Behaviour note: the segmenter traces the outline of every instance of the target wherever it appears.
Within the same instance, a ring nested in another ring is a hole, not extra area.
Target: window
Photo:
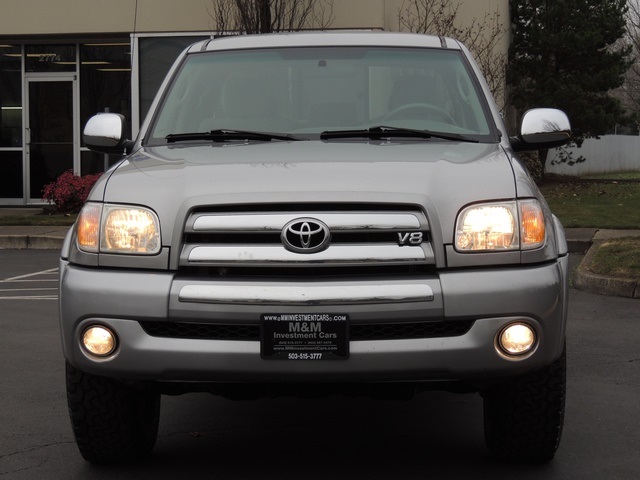
[[[119,113],[126,117],[128,128],[127,136],[131,137],[131,44],[127,38],[120,41],[111,41],[107,43],[86,43],[80,45],[80,91],[81,129],[85,125],[89,118],[98,113],[106,112]],[[120,156],[108,156],[82,149],[81,153],[80,170],[81,175],[92,174],[103,172],[116,162],[120,160]]]
[[[0,148],[0,198],[22,199],[23,195],[23,163],[21,151],[4,151]]]
[[[80,47],[80,92],[81,125],[84,126],[90,117],[98,113],[106,112],[119,113],[126,117],[129,127],[129,137],[131,133],[131,47],[129,41],[120,42],[83,44]]]
[[[4,45],[0,45],[0,148],[5,147],[22,147],[22,91],[21,70],[22,64],[21,59],[22,51],[20,46]]]
[[[293,48],[203,52],[191,54],[181,67],[164,102],[152,132],[153,142],[162,143],[167,134],[205,132],[218,129],[228,129],[300,134],[313,138],[325,130],[348,129],[364,129],[380,125],[470,136],[478,140],[495,141],[487,110],[473,75],[459,52],[438,49],[414,48],[333,47],[329,48]]]
[[[140,118],[144,119],[150,107],[161,84],[172,65],[181,52],[191,44],[210,37],[198,36],[170,36],[168,37],[147,37],[139,39],[139,49],[140,55],[139,62]]]
[[[0,45],[0,198],[8,198],[17,199],[23,197],[23,171],[22,148],[23,144],[22,129],[22,77],[21,73],[22,65],[22,46],[8,45]]]
[[[26,55],[25,68],[26,72],[76,72],[76,49],[74,44],[52,44],[50,45],[26,45]]]

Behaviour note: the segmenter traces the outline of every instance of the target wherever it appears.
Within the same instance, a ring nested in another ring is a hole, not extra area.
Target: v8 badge
[[[398,243],[400,246],[411,245],[420,245],[423,240],[423,232],[398,232]]]

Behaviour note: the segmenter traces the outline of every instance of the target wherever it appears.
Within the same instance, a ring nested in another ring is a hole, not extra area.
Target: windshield
[[[187,56],[163,101],[147,139],[150,145],[166,144],[168,135],[175,141],[176,135],[228,130],[271,133],[316,139],[323,133],[346,130],[361,130],[379,126],[446,133],[482,141],[496,141],[487,106],[466,62],[459,51],[418,48],[347,47],[315,48],[299,47],[199,53]]]

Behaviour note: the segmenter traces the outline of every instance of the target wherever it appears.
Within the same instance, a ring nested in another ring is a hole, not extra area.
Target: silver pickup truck
[[[465,47],[451,38],[377,32],[335,32],[232,37],[203,41],[183,51],[162,85],[136,140],[127,140],[123,116],[103,113],[90,119],[84,130],[84,143],[96,152],[127,154],[99,180],[65,241],[60,260],[60,324],[67,369],[67,390],[72,425],[82,457],[93,463],[132,461],[150,453],[156,441],[161,395],[205,391],[233,399],[280,395],[321,395],[337,392],[404,397],[429,389],[479,393],[483,396],[486,444],[494,455],[511,460],[542,462],[552,459],[559,444],[564,416],[568,257],[564,232],[515,152],[560,146],[570,138],[570,124],[564,112],[550,108],[529,110],[523,117],[517,136],[510,137],[478,67]]]

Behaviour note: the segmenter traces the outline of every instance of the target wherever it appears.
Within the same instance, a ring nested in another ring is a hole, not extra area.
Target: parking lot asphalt
[[[640,299],[640,281],[634,279],[616,278],[595,274],[590,269],[591,260],[600,244],[611,239],[626,237],[640,237],[640,230],[616,230],[589,228],[570,228],[565,230],[570,253],[585,253],[584,258],[573,274],[573,285],[578,289],[595,293]],[[59,250],[69,229],[67,226],[0,226],[0,249],[8,249]],[[26,208],[2,208],[0,212],[0,216],[30,215],[40,213],[40,209]]]

